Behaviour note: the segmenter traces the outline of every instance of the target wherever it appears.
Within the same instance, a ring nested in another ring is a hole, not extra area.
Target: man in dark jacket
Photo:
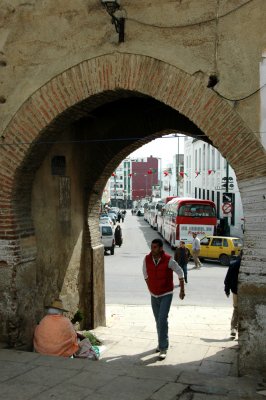
[[[238,314],[237,295],[238,277],[242,256],[242,251],[239,256],[238,256],[234,259],[230,261],[230,263],[224,282],[225,287],[224,288],[225,292],[228,298],[230,295],[230,291],[232,292],[233,296],[233,312],[231,320],[231,336],[235,338],[238,327]]]
[[[189,259],[189,250],[186,248],[185,243],[184,241],[180,241],[180,246],[176,249],[174,257],[175,261],[179,264],[182,269],[184,273],[184,277],[186,284],[187,282],[187,266]]]

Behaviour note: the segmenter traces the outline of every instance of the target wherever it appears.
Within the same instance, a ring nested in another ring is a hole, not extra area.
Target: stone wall
[[[265,32],[262,18],[266,3],[262,0],[255,2],[243,0],[228,1],[198,0],[138,2],[122,1],[126,15],[126,42],[118,44],[118,37],[99,1],[49,1],[43,2],[2,0],[0,11],[0,107],[1,116],[0,227],[0,340],[7,340],[14,345],[30,343],[34,323],[42,316],[44,303],[59,293],[73,313],[79,304],[85,316],[85,325],[104,323],[104,300],[103,255],[99,240],[97,217],[100,196],[106,181],[115,167],[128,154],[141,145],[169,130],[175,129],[213,143],[234,168],[242,194],[244,210],[247,214],[245,258],[241,274],[240,301],[241,324],[240,341],[240,372],[265,369],[264,351],[260,346],[266,339],[264,312],[265,269],[264,206],[266,185],[264,178],[266,174],[265,152],[259,141],[259,93],[251,94],[259,88],[259,63],[265,40]],[[70,161],[66,176],[51,176],[51,155],[63,155]],[[211,74],[217,75],[219,82],[214,91],[206,86]],[[134,134],[138,134],[139,140],[123,141]],[[109,139],[121,137],[115,145]],[[101,144],[95,138],[105,140]],[[255,358],[261,361],[254,365]],[[75,140],[83,145],[77,146]]]

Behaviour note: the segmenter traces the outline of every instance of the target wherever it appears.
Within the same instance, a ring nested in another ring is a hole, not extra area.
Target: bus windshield
[[[178,212],[178,216],[199,217],[216,217],[216,214],[215,209],[212,205],[208,204],[183,204],[179,207]]]

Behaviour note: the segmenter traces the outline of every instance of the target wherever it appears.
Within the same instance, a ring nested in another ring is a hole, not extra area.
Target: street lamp
[[[160,162],[159,161],[158,176],[158,181],[160,189],[160,199],[162,196],[162,175],[161,177],[162,173],[162,158],[158,157],[157,158]]]
[[[120,1],[118,0],[101,0],[101,5],[105,8],[107,12],[111,17],[112,24],[116,25],[115,26],[116,31],[119,35],[119,42],[124,42],[124,36],[125,18],[123,17],[119,17],[115,16],[115,14],[120,8]]]
[[[145,198],[147,198],[147,174],[144,174],[145,178]]]

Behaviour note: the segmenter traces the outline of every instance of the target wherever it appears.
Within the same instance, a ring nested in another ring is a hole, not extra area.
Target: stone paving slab
[[[228,338],[231,309],[221,308],[185,307],[185,310],[180,307],[170,311],[170,347],[166,360],[159,361],[155,349],[157,343],[155,325],[150,307],[109,305],[107,309],[107,327],[100,327],[95,330],[96,335],[103,338],[106,348],[99,361],[43,356],[36,353],[27,353],[14,350],[0,349],[0,400],[73,400],[184,400],[245,400],[265,400],[265,396],[257,392],[266,390],[266,382],[260,377],[237,377],[237,342]],[[186,330],[181,322],[183,316],[186,323]],[[216,329],[211,328],[214,321]]]

